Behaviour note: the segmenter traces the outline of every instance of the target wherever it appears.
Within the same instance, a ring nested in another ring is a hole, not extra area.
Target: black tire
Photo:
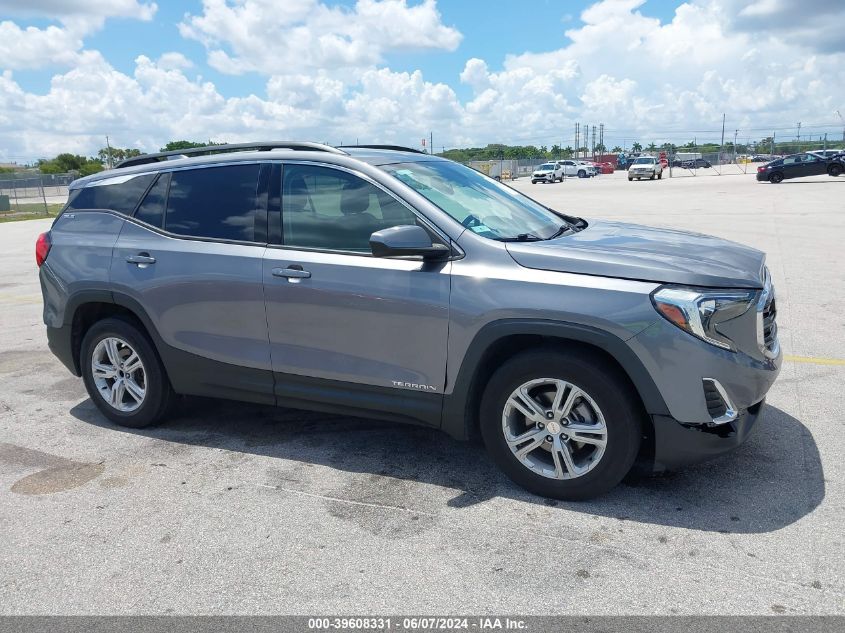
[[[133,324],[126,320],[118,318],[107,318],[96,323],[85,333],[80,349],[80,365],[85,386],[90,398],[102,413],[110,420],[119,425],[132,428],[140,428],[152,425],[162,420],[167,414],[174,399],[174,394],[160,359],[148,337]],[[123,412],[107,403],[96,387],[92,367],[92,356],[98,343],[107,337],[118,337],[130,345],[141,359],[144,371],[145,392],[142,404],[132,412]]]
[[[658,180],[661,180],[662,178],[662,172],[660,172],[657,176]]]
[[[480,409],[480,430],[486,446],[494,462],[516,483],[533,493],[544,497],[566,500],[581,500],[598,496],[616,486],[630,470],[638,453],[642,434],[638,401],[631,387],[617,369],[607,362],[580,351],[565,351],[551,352],[538,350],[521,353],[505,363],[493,374],[483,394]],[[520,462],[507,445],[502,426],[502,418],[505,404],[513,391],[528,380],[546,377],[566,380],[588,393],[602,411],[607,429],[607,443],[605,452],[596,466],[581,476],[569,479],[554,479],[535,473]]]
[[[784,178],[782,173],[778,172],[773,172],[769,177],[769,182],[773,184],[778,184],[782,182]]]
[[[531,182],[531,184],[536,184],[537,182],[537,181],[532,179]]]
[[[845,171],[845,167],[838,164],[834,164],[830,166],[828,171],[829,175],[833,177],[837,177]]]
[[[650,180],[654,180],[655,179],[655,175],[657,174],[653,173],[649,178]]]
[[[586,173],[585,170],[580,170],[577,172],[577,176],[580,178],[584,178],[586,177]]]
[[[628,177],[628,181],[631,182],[633,181],[633,177]]]

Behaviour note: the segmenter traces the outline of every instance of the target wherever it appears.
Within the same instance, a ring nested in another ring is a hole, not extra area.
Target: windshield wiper
[[[531,233],[523,233],[513,237],[503,237],[499,238],[498,237],[499,241],[508,242],[523,242],[542,241],[542,238]]]
[[[559,229],[553,234],[546,239],[550,240],[558,237],[571,230],[574,230],[574,226],[570,224],[561,225]]]

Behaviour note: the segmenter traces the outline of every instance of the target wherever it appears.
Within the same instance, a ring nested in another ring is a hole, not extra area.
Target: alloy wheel
[[[113,408],[123,413],[130,413],[138,409],[143,403],[146,396],[146,372],[140,357],[131,345],[121,338],[112,336],[100,340],[94,348],[91,359],[92,376],[98,393]]]
[[[502,415],[502,429],[507,444],[514,456],[528,469],[547,478],[563,480],[581,477],[597,466],[605,453],[608,433],[603,414],[592,397],[576,385],[560,379],[540,378],[525,382],[514,390],[505,403]]]

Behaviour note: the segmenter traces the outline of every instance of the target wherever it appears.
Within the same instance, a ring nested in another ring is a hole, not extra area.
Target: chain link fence
[[[68,195],[68,186],[78,176],[69,173],[63,174],[42,174],[30,172],[0,174],[0,216],[29,215],[54,215],[66,202]]]

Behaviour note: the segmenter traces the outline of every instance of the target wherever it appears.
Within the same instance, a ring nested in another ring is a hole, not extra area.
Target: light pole
[[[845,120],[839,110],[836,110],[835,112],[843,123],[843,143],[845,143]]]

